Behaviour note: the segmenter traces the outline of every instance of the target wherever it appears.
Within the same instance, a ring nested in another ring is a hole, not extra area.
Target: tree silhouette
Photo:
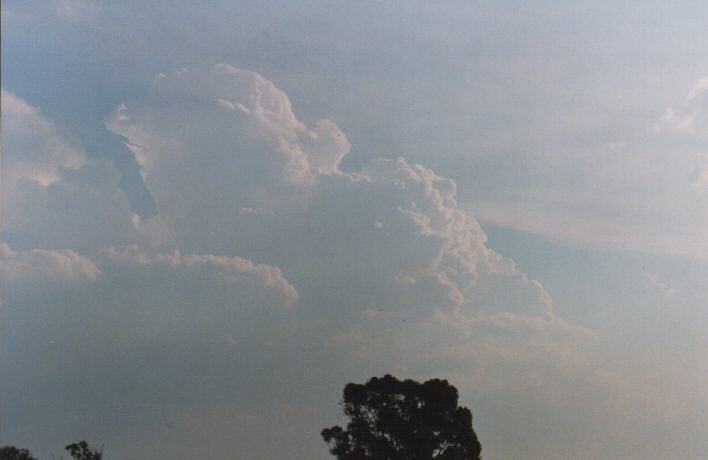
[[[4,446],[0,448],[0,460],[38,460],[26,449],[20,449],[16,447],[12,446]]]
[[[464,407],[458,407],[458,390],[445,380],[434,379],[421,383],[409,379],[401,381],[390,375],[379,378],[373,377],[365,384],[350,383],[345,386],[341,403],[344,413],[350,420],[346,430],[339,426],[324,429],[321,433],[331,452],[338,460],[363,460],[367,459],[386,460],[480,460],[481,446],[472,427],[472,415],[470,410]]]
[[[81,441],[78,443],[74,443],[66,446],[65,448],[70,454],[74,460],[102,460],[102,451],[94,449],[89,447],[86,441]]]

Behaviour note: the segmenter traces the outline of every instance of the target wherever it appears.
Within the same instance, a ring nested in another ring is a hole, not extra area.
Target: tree
[[[26,449],[20,449],[16,447],[12,446],[4,446],[0,448],[0,460],[38,460]]]
[[[74,460],[102,460],[102,451],[94,449],[89,447],[86,441],[81,441],[81,442],[68,445],[65,448],[70,454]]]
[[[401,381],[390,375],[379,378],[373,377],[365,384],[350,383],[345,386],[341,403],[344,413],[350,420],[346,430],[339,426],[324,429],[321,433],[331,452],[338,460],[363,460],[367,459],[388,460],[480,460],[481,446],[472,427],[472,415],[470,410],[464,407],[458,407],[458,390],[445,380],[434,379],[421,383],[409,379]]]

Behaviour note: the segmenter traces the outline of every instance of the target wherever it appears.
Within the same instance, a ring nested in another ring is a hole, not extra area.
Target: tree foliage
[[[481,446],[472,427],[472,415],[470,410],[464,407],[458,407],[458,390],[445,380],[435,379],[420,383],[409,379],[401,381],[390,375],[379,378],[373,377],[365,384],[348,383],[344,389],[342,404],[344,413],[350,420],[345,431],[340,425],[324,429],[321,433],[331,452],[338,460],[363,460],[367,459],[388,460],[480,460]]]
[[[74,443],[66,446],[65,448],[70,454],[74,460],[102,460],[102,451],[89,447],[86,441],[81,441],[78,443]]]
[[[38,460],[26,449],[20,449],[16,447],[12,446],[4,446],[0,448],[0,460]]]

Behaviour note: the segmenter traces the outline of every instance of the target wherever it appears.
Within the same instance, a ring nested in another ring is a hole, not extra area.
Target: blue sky
[[[84,438],[104,446],[107,458],[329,458],[318,431],[342,421],[337,404],[344,384],[389,372],[403,378],[449,378],[473,412],[485,459],[702,458],[708,449],[708,235],[708,72],[705,4],[698,2],[257,2],[117,2],[60,0],[2,2],[3,234],[0,439],[48,459],[69,442]]]

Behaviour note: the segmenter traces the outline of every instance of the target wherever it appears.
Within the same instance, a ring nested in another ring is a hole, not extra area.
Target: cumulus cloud
[[[159,212],[175,229],[178,242],[219,239],[225,241],[219,253],[239,255],[226,249],[233,241],[228,241],[235,233],[234,229],[250,225],[249,213],[235,214],[232,209],[256,210],[260,213],[280,215],[302,202],[310,185],[318,175],[336,173],[338,165],[350,147],[346,137],[331,121],[319,120],[311,129],[295,118],[288,97],[271,83],[256,73],[238,70],[228,65],[219,65],[209,70],[181,70],[155,79],[149,93],[145,98],[130,100],[116,108],[106,122],[107,128],[125,137],[141,166],[145,183],[155,199]],[[205,248],[187,247],[200,252]]]
[[[254,172],[260,181],[269,179],[289,183],[309,183],[316,174],[332,174],[351,147],[346,137],[335,124],[327,120],[318,120],[311,129],[295,118],[288,97],[270,82],[256,73],[236,69],[223,63],[209,70],[182,69],[168,75],[161,74],[155,79],[149,95],[145,99],[129,101],[117,107],[106,123],[109,129],[126,137],[144,171],[147,185],[162,205],[166,207],[164,176],[169,172],[185,178],[191,174],[203,174],[202,179],[211,183],[227,177],[253,183]],[[190,197],[196,191],[188,190]],[[176,167],[177,160],[182,167]]]
[[[177,250],[162,254],[150,255],[143,253],[135,244],[119,249],[112,247],[102,250],[101,253],[108,261],[134,267],[143,267],[150,266],[156,269],[185,271],[203,276],[211,276],[231,285],[255,287],[256,297],[270,298],[274,303],[289,309],[300,298],[297,290],[283,277],[279,268],[264,264],[255,264],[251,261],[240,257],[228,257],[212,255],[183,255]]]
[[[3,243],[2,248],[2,275],[7,281],[12,282],[24,281],[33,283],[43,279],[71,282],[93,280],[100,276],[101,272],[93,261],[69,249],[61,250],[47,250],[35,249],[24,252],[16,252]]]
[[[93,250],[113,244],[127,244],[138,239],[154,241],[171,241],[169,229],[162,225],[160,218],[144,223],[133,213],[125,196],[119,187],[120,175],[113,163],[105,159],[88,159],[82,149],[43,115],[39,109],[3,90],[2,97],[3,137],[3,167],[2,190],[3,238],[12,248],[25,249],[38,248],[60,250],[66,248],[83,251]]]
[[[346,280],[345,292],[366,292],[368,306],[383,306],[387,309],[421,313],[437,308],[447,311],[485,312],[504,311],[541,316],[552,315],[552,305],[549,296],[540,284],[527,278],[517,270],[512,260],[501,256],[486,247],[486,236],[476,221],[456,205],[454,182],[439,176],[429,169],[399,160],[377,160],[366,166],[360,173],[322,178],[308,206],[303,233],[317,242],[311,247],[311,254],[325,270],[316,277],[332,281]]]
[[[59,134],[54,124],[45,118],[38,109],[12,94],[2,89],[3,143],[3,187],[5,193],[12,193],[20,182],[28,181],[45,188],[60,180],[59,174],[62,169],[76,170],[86,162],[86,157],[82,150]]]

